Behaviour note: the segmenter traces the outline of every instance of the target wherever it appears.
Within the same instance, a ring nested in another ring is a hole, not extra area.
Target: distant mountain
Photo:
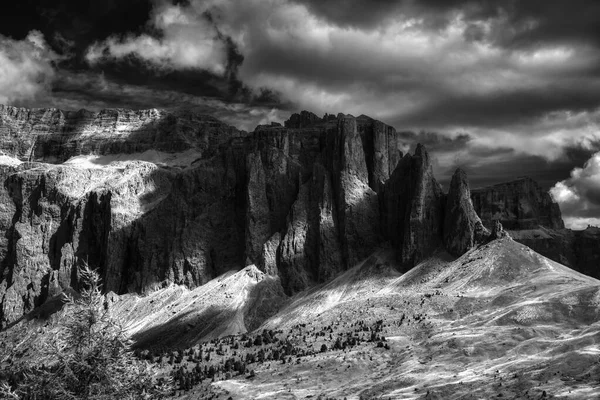
[[[478,188],[471,191],[472,202],[477,213],[481,218],[484,225],[490,227],[495,220],[499,220],[510,233],[513,238],[549,258],[585,274],[600,279],[600,228],[590,227],[582,231],[575,231],[565,228],[558,204],[554,202],[549,193],[545,191],[533,180],[527,177],[522,177],[512,181],[498,184],[483,188]]]

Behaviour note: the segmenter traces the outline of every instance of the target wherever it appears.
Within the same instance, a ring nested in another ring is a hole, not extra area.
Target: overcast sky
[[[474,187],[528,175],[540,182],[560,202],[567,225],[577,228],[600,222],[600,1],[493,0],[473,1],[449,0],[394,1],[378,0],[93,0],[45,1],[21,0],[4,5],[0,17],[0,103],[30,107],[54,106],[64,109],[122,107],[135,109],[193,107],[249,131],[258,123],[286,120],[290,113],[305,109],[319,114],[336,113],[367,114],[401,130],[408,146],[423,142],[434,156],[436,174],[445,185],[456,166],[465,168]]]

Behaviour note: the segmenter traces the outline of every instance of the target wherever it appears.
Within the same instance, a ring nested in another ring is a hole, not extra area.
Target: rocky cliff
[[[526,245],[543,255],[585,274],[600,279],[600,229],[592,227],[582,231],[573,231],[565,228],[558,204],[553,201],[549,193],[542,190],[536,182],[529,178],[524,177],[510,182],[502,183],[484,188],[475,189],[471,191],[472,202],[475,210],[482,220],[485,226],[492,227],[495,220],[499,220],[509,232],[513,239]]]
[[[553,229],[563,229],[564,225],[558,204],[553,201],[549,193],[541,188],[535,181],[528,177],[523,177],[516,180],[483,188],[479,188],[471,190],[471,197],[475,210],[482,220],[484,226],[491,229],[494,220],[499,220],[506,229],[513,230],[530,229],[544,226]]]
[[[454,174],[451,181],[446,204],[446,210],[443,228],[443,238],[446,249],[452,254],[459,256],[463,254],[478,243],[485,241],[490,233],[483,225],[473,206],[470,196],[470,190],[466,173],[460,167]]]
[[[397,251],[399,261],[409,268],[413,266],[426,255],[441,244],[444,215],[444,197],[440,186],[433,176],[432,167],[427,152],[420,144],[413,155],[408,154],[402,158],[389,180],[383,187],[381,220],[385,234]]]
[[[77,284],[76,265],[84,261],[101,271],[106,290],[121,294],[131,292],[144,293],[176,283],[194,288],[229,270],[238,270],[252,264],[278,280],[288,295],[329,279],[367,257],[377,247],[390,241],[406,269],[445,244],[451,253],[460,255],[478,242],[478,220],[469,207],[466,180],[463,173],[447,197],[434,179],[428,154],[422,146],[404,157],[394,128],[365,116],[327,115],[322,118],[308,112],[293,115],[284,125],[258,126],[253,133],[241,132],[211,117],[190,112],[107,110],[98,113],[0,107],[0,322],[6,326],[59,292]]]

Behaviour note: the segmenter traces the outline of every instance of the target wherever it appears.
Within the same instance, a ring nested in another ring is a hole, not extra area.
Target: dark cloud
[[[297,3],[305,5],[314,13],[330,21],[342,26],[365,27],[372,27],[381,24],[382,20],[394,14],[404,6],[403,1],[383,0],[341,0],[337,1],[303,0],[296,0]]]
[[[522,176],[529,176],[540,184],[540,186],[546,190],[550,189],[556,182],[557,178],[568,176],[573,167],[573,163],[563,161],[555,162],[551,162],[541,156],[537,156],[525,154],[519,154],[510,149],[505,149],[500,157],[497,152],[492,150],[484,151],[484,154],[493,154],[494,157],[486,160],[486,156],[478,155],[475,151],[471,159],[458,161],[455,167],[460,167],[468,173],[469,179],[472,187],[483,187],[492,184],[510,181]]]
[[[424,145],[429,152],[441,153],[452,152],[462,149],[467,145],[472,138],[471,136],[465,133],[459,134],[453,138],[446,135],[435,132],[427,131],[421,131],[417,133],[412,131],[401,131],[397,134],[401,137],[403,144],[408,151],[413,151],[418,143]]]
[[[90,67],[85,58],[86,53],[92,43],[116,36],[147,33],[159,38],[162,32],[153,28],[148,22],[159,1],[151,0],[126,0],[89,1],[71,0],[44,2],[29,0],[7,3],[0,14],[0,30],[5,34],[18,39],[26,37],[33,28],[41,32],[50,46],[59,54],[67,56],[57,61],[61,69],[74,72],[88,70]],[[201,70],[175,70],[161,71],[133,56],[116,61],[109,61],[98,67],[92,67],[92,72],[103,73],[104,79],[112,81],[118,85],[126,84],[145,87],[151,91],[180,91],[187,95],[206,97],[211,97],[230,102],[264,103],[266,98],[260,90],[255,93],[246,86],[238,77],[238,70],[244,59],[236,44],[226,35],[220,33],[220,39],[224,44],[225,54],[225,74],[217,75]],[[75,89],[65,85],[65,80],[58,76],[52,88],[55,95],[65,96],[72,92],[83,96],[82,91],[87,90],[85,85]],[[280,103],[274,92],[270,91],[269,104]],[[123,104],[115,95],[115,106]]]
[[[517,151],[511,147],[486,147],[477,144],[473,137],[465,133],[459,134],[453,137],[438,132],[426,131],[415,132],[409,131],[401,131],[397,134],[401,136],[405,151],[413,152],[418,143],[423,144],[429,153],[433,162],[436,179],[447,189],[455,169],[460,168],[467,172],[471,187],[481,187],[513,180],[520,176],[528,176],[537,181],[543,189],[547,190],[551,188],[559,181],[569,178],[572,170],[584,164],[592,155],[600,150],[600,141],[588,143],[584,146],[571,145],[565,149],[565,156],[555,160],[549,160],[542,156],[529,154]]]
[[[447,125],[458,126],[496,127],[511,126],[520,123],[527,123],[553,112],[567,110],[574,112],[589,111],[595,111],[600,105],[600,80],[595,83],[593,79],[581,77],[576,79],[564,78],[555,82],[549,80],[547,84],[541,87],[532,88],[520,87],[511,88],[493,93],[479,94],[450,94],[442,93],[433,101],[419,111],[400,121],[411,126],[429,126],[438,127]]]
[[[528,45],[536,45],[542,42],[576,42],[585,41],[600,45],[600,3],[594,0],[578,0],[566,2],[550,2],[541,0],[525,1],[512,0],[508,2],[509,6],[504,7],[498,6],[507,16],[507,24],[514,26],[524,26],[528,28],[517,32],[511,37],[506,38],[505,43],[519,46]]]
[[[498,20],[493,26],[493,40],[505,46],[536,46],[543,42],[587,41],[600,45],[600,3],[594,0],[553,1],[539,0],[405,0],[330,0],[326,1],[314,0],[294,0],[298,3],[306,5],[311,11],[335,24],[361,28],[372,28],[380,26],[386,19],[402,16],[406,18],[415,17],[423,19],[423,26],[433,29],[440,29],[448,25],[459,11],[466,21],[476,22]],[[482,40],[482,29],[473,23],[465,33],[470,40]]]
[[[157,88],[146,85],[138,85],[124,82],[118,83],[113,80],[108,79],[102,74],[90,72],[81,72],[75,73],[63,71],[58,77],[53,92],[53,98],[35,104],[42,108],[52,106],[67,110],[84,108],[96,111],[107,108],[148,109],[153,108],[159,108],[171,110],[189,109],[199,113],[209,114],[225,122],[244,130],[251,131],[257,124],[266,124],[274,121],[281,122],[287,117],[289,113],[281,112],[260,101],[236,102],[224,101],[214,97],[185,93],[179,90],[164,87]]]
[[[423,144],[430,155],[434,166],[435,178],[447,189],[455,169],[460,168],[467,172],[472,187],[479,187],[512,180],[526,173],[547,189],[555,184],[557,177],[567,177],[574,166],[579,165],[569,160],[550,162],[543,157],[517,153],[512,147],[482,147],[472,143],[473,139],[470,135],[462,133],[452,137],[437,132],[423,131],[417,133],[409,131],[399,132],[407,151],[413,152],[418,143]]]
[[[24,37],[33,29],[41,31],[58,52],[64,48],[64,40],[70,41],[78,52],[75,61],[81,61],[81,56],[89,44],[95,40],[103,39],[112,34],[119,34],[138,30],[144,27],[148,19],[153,5],[151,0],[129,0],[125,1],[117,0],[91,1],[72,0],[52,1],[23,0],[4,3],[0,15],[0,26],[4,34],[19,39]]]

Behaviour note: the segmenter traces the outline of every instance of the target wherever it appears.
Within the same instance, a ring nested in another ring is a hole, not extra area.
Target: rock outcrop
[[[564,225],[558,204],[553,201],[549,193],[543,190],[535,181],[528,177],[523,177],[513,181],[494,185],[489,187],[473,189],[471,193],[472,202],[477,213],[486,227],[491,229],[494,220],[499,220],[506,229],[511,230],[532,229],[542,226],[552,229],[563,229]]]
[[[406,269],[411,268],[426,255],[441,245],[444,216],[444,196],[440,186],[433,176],[432,167],[428,154],[422,145],[418,145],[414,155],[407,154],[401,160],[388,181],[384,185],[381,200],[381,221],[385,235],[391,242],[397,253],[398,259]]]
[[[82,110],[75,112],[56,109],[27,109],[0,105],[0,152],[13,155],[22,160],[52,163],[61,163],[72,157],[84,154],[120,154],[141,153],[149,150],[169,152],[181,152],[193,148],[201,154],[211,149],[216,149],[218,145],[231,138],[246,135],[233,127],[229,126],[210,116],[198,114],[188,111],[181,111],[173,113],[155,109],[135,111],[122,109],[110,109],[97,112]]]
[[[463,170],[459,168],[455,172],[452,178],[446,202],[443,232],[443,236],[444,244],[448,252],[456,256],[460,256],[472,248],[479,243],[483,243],[488,237],[490,233],[483,225],[479,217],[475,211],[470,196],[470,190],[466,174]]]
[[[493,224],[491,235],[490,235],[489,239],[492,240],[507,238],[510,238],[510,236],[504,229],[502,225],[499,220],[495,220]]]

